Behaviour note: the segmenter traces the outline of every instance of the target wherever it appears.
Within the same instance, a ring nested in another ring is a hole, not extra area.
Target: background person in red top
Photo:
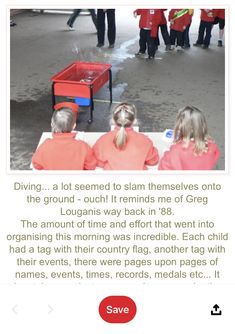
[[[201,111],[195,107],[188,106],[180,110],[179,110],[174,129],[174,141],[169,150],[165,152],[159,164],[158,169],[161,170],[209,170],[214,168],[219,158],[220,154],[218,147],[208,135],[206,120]]]
[[[219,34],[218,43],[218,47],[222,47],[223,45],[224,28],[225,26],[225,9],[214,9],[214,18],[215,16],[214,24],[218,24],[219,22]]]
[[[157,39],[158,25],[158,21],[160,20],[160,16],[158,14],[158,10],[154,9],[138,9],[134,11],[134,17],[140,16],[139,26],[140,30],[139,47],[139,52],[135,54],[137,55],[135,56],[145,57],[145,53],[147,48],[148,55],[148,59],[153,59],[155,55],[157,49],[158,43]]]
[[[75,127],[75,113],[69,108],[65,107],[58,110],[54,111],[51,123],[53,137],[52,139],[48,138],[38,147],[32,158],[32,163],[34,168],[40,170],[93,170],[96,166],[96,160],[90,147],[83,141],[75,139],[76,132],[71,132]]]
[[[197,46],[201,46],[205,49],[209,48],[211,36],[211,31],[213,27],[214,21],[214,14],[213,9],[201,9],[201,17],[200,15],[201,20],[200,22],[198,34],[198,38],[195,44],[192,45]]]
[[[177,48],[177,49],[181,50],[182,47],[183,49],[183,33],[187,26],[188,22],[186,14],[188,13],[188,9],[171,9],[169,13],[168,19],[170,22],[170,35],[171,45],[174,49],[175,44]]]
[[[154,147],[152,142],[148,137],[141,133],[134,131],[133,126],[136,121],[136,115],[137,111],[135,106],[127,103],[121,103],[113,110],[113,121],[115,125],[115,129],[105,134],[99,138],[93,147],[94,154],[98,162],[98,166],[106,170],[143,170],[147,169],[147,165],[153,166],[157,164],[159,157],[157,149]]]

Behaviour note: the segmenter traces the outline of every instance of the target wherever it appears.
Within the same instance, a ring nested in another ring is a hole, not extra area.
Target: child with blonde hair
[[[126,103],[121,103],[114,108],[113,115],[113,121],[115,125],[114,129],[99,138],[93,147],[94,153],[98,162],[98,166],[107,170],[142,170],[147,169],[147,165],[156,165],[159,159],[158,152],[156,148],[153,145],[152,141],[145,135],[135,131],[133,127],[136,121],[137,110],[134,105]]]
[[[96,168],[96,160],[90,147],[85,142],[76,139],[76,132],[72,132],[76,125],[75,113],[69,107],[63,107],[53,112],[51,121],[52,137],[45,140],[37,149],[32,158],[32,164],[35,169],[42,170],[92,170]]]
[[[211,137],[209,137],[207,127],[206,120],[202,112],[198,108],[191,106],[187,106],[179,110],[174,129],[174,140],[169,150],[165,152],[159,163],[158,170],[209,170],[214,168],[220,155],[219,149]]]

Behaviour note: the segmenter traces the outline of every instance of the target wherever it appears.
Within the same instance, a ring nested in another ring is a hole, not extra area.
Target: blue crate
[[[74,99],[76,104],[80,106],[90,106],[91,103],[91,99],[87,98],[77,97]]]

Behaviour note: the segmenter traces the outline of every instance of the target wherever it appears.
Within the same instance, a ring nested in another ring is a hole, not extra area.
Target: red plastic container
[[[82,62],[78,61],[71,64],[67,67],[52,77],[51,79],[54,83],[54,94],[58,96],[65,96],[78,97],[91,98],[90,85],[93,89],[93,94],[96,94],[109,79],[109,71],[112,65],[108,64],[98,63]]]
[[[53,107],[56,103],[56,96],[62,96],[79,98],[90,101],[91,102],[86,105],[90,105],[90,118],[88,121],[90,124],[93,120],[93,113],[94,105],[93,96],[109,81],[110,101],[110,105],[112,102],[112,79],[111,64],[84,62],[78,61],[71,64],[59,72],[51,78],[52,82],[52,101]]]

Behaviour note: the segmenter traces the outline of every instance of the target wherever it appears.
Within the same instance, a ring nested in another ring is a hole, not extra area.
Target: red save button
[[[110,323],[126,323],[130,321],[135,317],[136,311],[137,310],[135,302],[130,298],[126,296],[108,296],[102,300],[99,306],[99,313],[102,319],[107,322]]]

